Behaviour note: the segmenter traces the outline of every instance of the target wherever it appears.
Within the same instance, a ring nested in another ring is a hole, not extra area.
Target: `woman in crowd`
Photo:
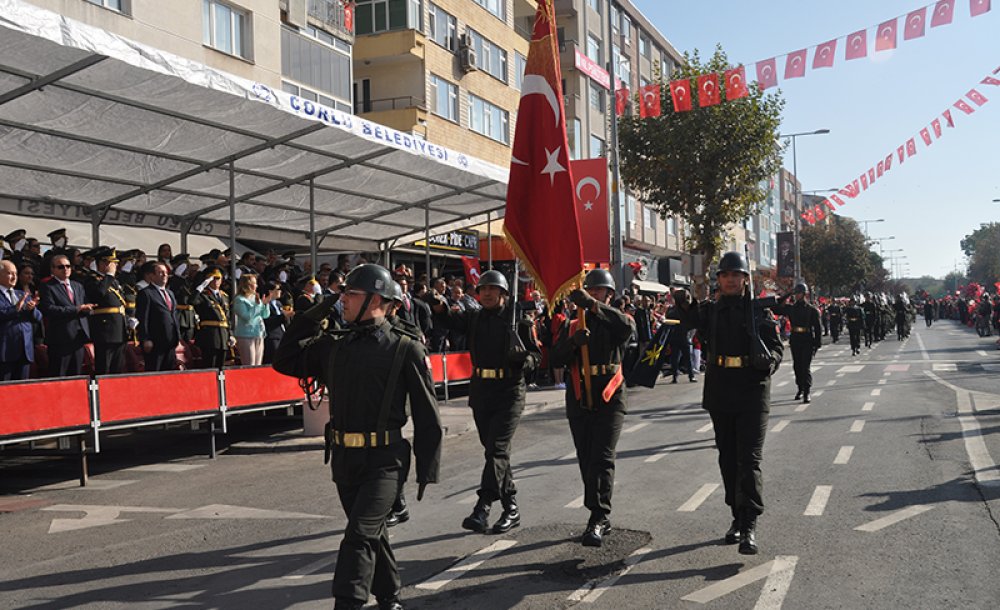
[[[233,334],[236,339],[240,360],[243,365],[261,365],[263,360],[265,330],[264,319],[269,317],[271,312],[269,306],[271,299],[277,295],[277,289],[267,293],[261,298],[257,293],[257,275],[246,273],[241,276],[239,282],[239,293],[233,301],[233,313],[235,320],[235,326]]]

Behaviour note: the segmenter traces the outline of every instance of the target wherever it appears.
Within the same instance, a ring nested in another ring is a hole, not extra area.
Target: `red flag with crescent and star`
[[[970,0],[970,13],[972,17],[978,16],[990,11],[991,7],[991,3],[990,0]]]
[[[538,5],[524,74],[511,160],[505,212],[504,231],[505,237],[547,301],[552,305],[573,289],[582,285],[583,257],[574,194],[574,186],[569,159],[555,14],[553,0],[540,0]]]
[[[943,25],[951,24],[953,19],[954,5],[955,0],[939,0],[934,7],[931,23],[931,27],[937,27]]]
[[[877,30],[875,51],[877,52],[895,49],[897,46],[897,20],[893,19],[879,25]]]
[[[867,57],[867,30],[861,30],[851,34],[847,38],[845,48],[845,59],[849,60]]]
[[[607,184],[608,172],[607,158],[600,158],[576,160],[571,162],[573,176],[575,180],[575,200],[577,207],[584,261],[591,264],[610,263],[610,234],[609,229]]]
[[[615,94],[616,112],[616,116],[623,116],[626,111],[630,96],[630,92],[629,89],[623,87],[616,90]]]
[[[714,73],[704,74],[698,77],[697,82],[699,93],[699,107],[705,107],[719,104],[721,100],[718,73]]]
[[[658,82],[640,87],[640,118],[657,117],[661,115],[661,90]]]
[[[827,67],[832,67],[834,64],[837,40],[833,39],[816,47],[812,69]]]
[[[726,91],[726,98],[730,101],[746,97],[748,93],[746,81],[745,68],[742,66],[725,71],[724,76]]]
[[[925,31],[926,7],[911,11],[906,18],[904,30],[904,40],[909,40],[921,37],[925,35]]]
[[[793,78],[803,77],[805,74],[807,54],[807,49],[803,49],[798,51],[788,54],[786,60],[786,65],[784,77],[786,80]]]
[[[762,90],[772,87],[777,85],[776,58],[772,58],[757,63],[756,66],[758,84]]]
[[[477,286],[481,276],[480,261],[479,257],[465,256],[461,257],[465,274],[466,283],[475,287]]]
[[[671,95],[675,112],[682,112],[692,110],[692,100],[690,86],[690,82],[688,79],[674,80],[670,83]]]

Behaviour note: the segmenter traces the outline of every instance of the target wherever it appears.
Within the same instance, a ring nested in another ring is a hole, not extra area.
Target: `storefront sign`
[[[574,67],[588,76],[606,90],[610,90],[610,75],[598,64],[581,52],[580,48],[574,48],[575,56]]]
[[[479,236],[477,231],[471,230],[456,230],[450,232],[433,236],[430,237],[430,249],[434,251],[441,251],[459,253],[468,256],[478,256],[479,252]],[[426,243],[423,239],[413,243],[414,247],[424,248]]]

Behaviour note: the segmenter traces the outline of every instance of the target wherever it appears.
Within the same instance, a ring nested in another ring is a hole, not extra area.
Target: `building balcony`
[[[406,63],[423,61],[426,47],[426,36],[415,30],[409,29],[358,36],[353,47],[353,58],[355,62],[360,62],[367,66],[373,66],[396,65]]]
[[[320,22],[324,28],[338,35],[349,42],[353,42],[354,38],[353,25],[353,14],[351,24],[347,23],[344,3],[340,0],[308,0],[307,9],[309,17]]]
[[[577,15],[576,0],[554,0],[555,13],[557,17],[572,17]]]
[[[401,132],[423,134],[426,126],[428,111],[421,100],[417,106],[414,99],[415,105],[409,106],[404,106],[403,98],[395,98],[399,103],[394,103],[390,100],[372,100],[370,104],[371,110],[364,111],[360,108],[356,108],[356,114],[365,119],[391,128]],[[358,102],[355,106],[361,106]]]
[[[367,100],[355,100],[354,114],[359,115],[373,113],[402,110],[416,109],[426,113],[428,109],[424,100],[409,96],[399,96],[401,97]]]

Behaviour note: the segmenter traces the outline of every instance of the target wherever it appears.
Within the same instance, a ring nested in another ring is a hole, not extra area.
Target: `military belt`
[[[92,315],[117,314],[125,315],[125,307],[121,306],[117,307],[110,307],[96,308],[90,311]]]
[[[853,322],[859,321],[860,319],[861,318],[853,317],[847,317],[848,321]]]
[[[176,304],[175,309],[181,311],[192,310],[194,306],[190,305],[177,305]]]
[[[800,333],[809,333],[810,329],[807,327],[793,327],[791,332]]]
[[[590,370],[591,375],[611,375],[616,373],[619,368],[619,364],[606,364],[602,365],[591,365]]]
[[[199,323],[200,327],[210,327],[227,328],[229,327],[228,322],[224,321],[203,320]]]
[[[333,443],[347,448],[358,448],[388,446],[388,445],[399,441],[403,438],[401,430],[387,430],[380,439],[378,432],[362,433],[343,432],[333,429]]]
[[[750,366],[750,361],[748,357],[742,356],[716,356],[715,361],[716,365],[723,368],[744,368]]]
[[[485,369],[477,367],[473,369],[474,376],[484,379],[502,379],[512,377],[512,371],[505,369]]]

